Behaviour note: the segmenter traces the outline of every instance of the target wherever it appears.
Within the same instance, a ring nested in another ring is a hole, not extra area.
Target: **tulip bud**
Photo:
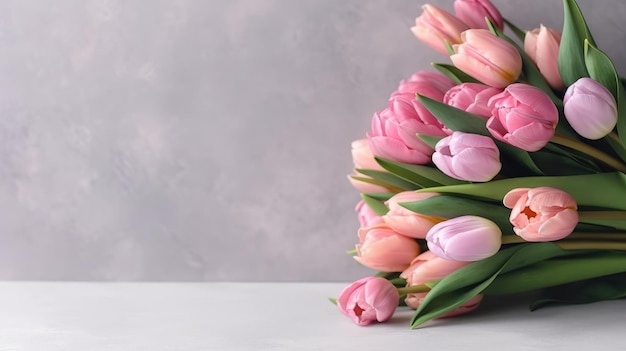
[[[436,144],[435,152],[432,156],[432,161],[442,172],[451,177],[456,179],[475,182],[485,182],[490,180],[498,174],[502,166],[499,158],[500,154],[495,142],[489,137],[480,135],[460,132],[454,132],[452,135],[442,139]]]
[[[443,218],[424,215],[408,210],[400,205],[401,203],[421,201],[440,194],[427,192],[419,193],[412,191],[405,191],[395,195],[385,202],[389,210],[387,214],[382,217],[385,223],[395,231],[400,234],[414,238],[419,238],[424,239],[429,229],[434,225],[446,219]]]
[[[384,171],[384,168],[377,163],[370,149],[368,139],[359,139],[351,142],[351,149],[353,164],[356,169],[368,169],[375,170]]]
[[[408,267],[410,263],[419,253],[419,246],[415,240],[397,233],[384,224],[380,224],[369,227],[360,228],[358,232],[360,243],[356,245],[358,256],[354,256],[355,260],[367,267],[377,270],[387,272],[396,272],[401,271]]]
[[[498,252],[501,245],[501,231],[495,223],[488,219],[476,216],[467,215],[451,219],[440,223],[432,227],[426,237],[428,244],[428,248],[436,255],[445,259],[461,261],[477,261],[491,256]]]
[[[438,7],[430,4],[422,6],[423,12],[420,16],[416,18],[416,25],[410,29],[418,39],[437,51],[447,56],[449,53],[445,43],[456,44],[461,42],[461,33],[468,29],[467,25],[453,15]]]
[[[520,54],[514,46],[505,40],[496,36],[487,30],[479,29],[471,29],[462,33],[462,44],[453,45],[455,53],[450,57],[455,66],[471,76],[484,83],[496,88],[503,88],[512,83],[519,77],[522,69],[522,60]]]
[[[446,104],[479,116],[487,118],[491,117],[491,110],[488,105],[488,102],[491,97],[501,92],[503,90],[481,84],[473,83],[463,83],[450,88],[444,96],[443,102]]]
[[[446,76],[438,72],[424,71],[420,71],[415,73],[409,78],[400,82],[397,91],[400,93],[409,93],[415,95],[417,92],[423,95],[422,86],[424,83],[431,87],[436,89],[443,94],[444,94],[450,89],[455,86],[455,82]]]
[[[503,30],[503,19],[500,13],[494,5],[488,0],[456,0],[454,3],[455,15],[471,28],[489,30],[486,19],[489,19],[499,30]]]
[[[561,34],[555,30],[541,25],[540,27],[527,32],[524,41],[524,51],[536,65],[538,69],[552,88],[559,90],[563,89],[564,85],[560,76],[558,64],[558,55],[560,44]]]
[[[492,110],[492,116],[487,122],[487,127],[491,134],[497,139],[527,151],[537,151],[546,145],[554,135],[554,131],[558,120],[558,110],[547,94],[540,89],[530,85],[519,83],[508,86],[502,93],[493,96],[489,101],[489,105]]]
[[[574,198],[562,190],[549,187],[539,187],[537,188],[519,188],[511,190],[504,196],[503,203],[507,208],[511,208],[510,221],[516,234],[526,240],[536,242],[553,241],[563,239],[573,231],[578,222],[577,204]]]
[[[379,224],[384,222],[382,217],[380,216],[369,206],[362,200],[356,204],[355,210],[357,213],[359,221],[361,227],[368,227],[374,225]]]
[[[611,132],[617,123],[617,105],[615,99],[608,89],[598,82],[590,78],[581,78],[568,87],[564,97],[564,113],[567,120],[571,126],[577,133],[586,138],[594,140],[602,138]]]
[[[376,322],[384,322],[390,319],[395,311],[399,301],[399,295],[397,289],[388,280],[378,277],[366,277],[354,282],[345,288],[339,295],[337,299],[337,306],[342,313],[350,318],[358,325],[364,326]]]

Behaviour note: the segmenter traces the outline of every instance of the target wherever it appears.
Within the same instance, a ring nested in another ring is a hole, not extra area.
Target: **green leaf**
[[[601,171],[596,167],[592,169],[589,165],[583,164],[575,158],[571,158],[560,153],[555,153],[544,149],[544,150],[529,154],[537,166],[548,176],[573,175],[578,175],[594,173],[598,173]]]
[[[445,195],[441,195],[418,201],[402,203],[400,205],[414,212],[425,215],[440,217],[448,219],[466,215],[474,215],[489,219],[497,224],[504,234],[513,234],[512,226],[509,220],[510,210],[501,205],[455,196]]]
[[[458,184],[464,184],[465,182],[449,177],[436,168],[422,165],[415,165],[400,163],[380,158],[375,158],[378,163],[385,169],[399,177],[425,188],[434,186]]]
[[[609,90],[616,99],[618,95],[618,88],[620,85],[619,76],[615,68],[613,63],[606,54],[594,46],[587,40],[585,40],[584,45],[585,63],[590,77],[599,82]]]
[[[558,58],[560,75],[565,85],[568,86],[572,84],[581,77],[587,77],[588,73],[584,56],[584,40],[587,39],[591,44],[595,44],[581,11],[575,0],[563,0],[564,6],[564,22]]]
[[[337,299],[335,298],[329,297],[328,300],[335,305],[337,305]]]
[[[468,82],[473,83],[480,83],[479,81],[462,71],[455,66],[454,65],[438,63],[432,63],[432,66],[439,71],[451,79],[456,83],[459,84]]]
[[[440,281],[426,296],[415,313],[411,322],[411,328],[415,328],[427,321],[445,314],[460,306],[489,287],[499,275],[555,257],[575,254],[574,251],[566,251],[561,249],[553,243],[535,243],[512,246],[501,250],[493,256],[473,263],[454,272]]]
[[[367,196],[379,201],[383,202],[388,200],[390,198],[396,194],[397,193],[364,193],[364,195],[368,195]]]
[[[522,177],[492,181],[486,183],[477,183],[428,188],[423,191],[456,194],[458,194],[497,201],[501,201],[506,193],[515,188],[531,188],[543,186],[548,186],[560,189],[567,192],[576,199],[578,206],[588,206],[611,209],[626,210],[626,176],[619,172],[612,172],[586,175],[560,176]]]
[[[367,194],[361,194],[361,197],[363,200],[377,215],[382,216],[386,214],[389,210],[382,201],[379,200]]]
[[[511,22],[506,19],[504,19],[504,23],[505,23],[507,27],[509,27],[514,34],[523,42],[524,42],[526,33],[525,31],[516,26]]]
[[[367,169],[356,169],[357,172],[372,178],[379,180],[383,182],[399,189],[406,190],[415,190],[421,188],[419,184],[408,181],[402,178],[388,172],[384,171],[373,170]]]
[[[618,133],[618,135],[622,145],[626,145],[626,95],[624,87],[620,84],[618,91],[617,101],[618,109],[618,119],[616,128]]]
[[[604,138],[604,139],[611,147],[615,152],[622,160],[622,161],[626,162],[626,149],[621,142],[621,141],[613,139],[610,135]],[[618,117],[618,124],[620,120]],[[622,127],[626,129],[626,126]],[[618,112],[619,114],[619,109]]]
[[[432,148],[435,149],[437,143],[445,137],[439,136],[431,136],[419,134],[417,134],[418,139],[419,138]]]

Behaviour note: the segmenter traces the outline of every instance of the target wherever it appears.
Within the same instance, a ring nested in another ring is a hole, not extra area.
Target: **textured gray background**
[[[373,112],[384,107],[388,96],[399,80],[433,61],[447,61],[415,40],[408,30],[422,3],[414,0],[306,0],[169,0],[147,1],[95,0],[4,0],[0,2],[0,279],[102,280],[350,280],[371,272],[358,266],[343,252],[356,242],[357,221],[352,210],[358,198],[344,177],[351,171],[350,142],[366,133]],[[615,59],[619,70],[624,73],[626,53],[622,33],[626,33],[626,5],[621,0],[601,1],[581,0],[581,5],[599,45]],[[560,28],[562,15],[560,0],[493,0],[505,16],[527,29],[543,24]],[[431,1],[451,10],[453,1]]]

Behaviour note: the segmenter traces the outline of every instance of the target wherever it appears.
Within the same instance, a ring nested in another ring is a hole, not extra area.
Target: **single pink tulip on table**
[[[386,205],[389,209],[388,213],[382,217],[385,223],[395,231],[400,234],[410,237],[424,239],[428,231],[436,224],[446,219],[443,218],[418,214],[403,207],[399,204],[424,200],[440,194],[427,192],[419,193],[412,191],[405,191],[395,195],[385,202]]]
[[[510,221],[516,234],[527,241],[536,242],[556,241],[564,238],[572,233],[578,222],[579,218],[577,210],[577,204],[574,198],[566,192],[552,187],[538,187],[536,188],[519,188],[511,190],[504,196],[503,203],[507,208],[511,208]]]
[[[356,281],[345,288],[339,295],[337,299],[337,306],[342,313],[350,318],[358,325],[364,326],[376,322],[384,322],[390,319],[396,310],[399,300],[399,295],[397,290],[388,280],[378,277],[367,277]]]
[[[469,28],[466,24],[456,17],[448,12],[436,6],[427,4],[421,7],[423,11],[420,16],[416,18],[415,25],[410,29],[416,37],[430,47],[444,55],[449,55],[446,43],[447,41],[450,45],[462,42],[461,33]]]
[[[484,29],[471,29],[463,32],[461,36],[462,40],[461,44],[453,45],[455,53],[450,57],[455,66],[466,73],[483,83],[496,88],[503,88],[517,80],[522,70],[522,60],[520,54],[514,46],[505,40]]]
[[[486,19],[489,19],[499,31],[503,29],[504,23],[502,16],[496,7],[488,0],[456,0],[454,3],[455,15],[471,28],[482,29],[489,29]]]
[[[444,96],[443,102],[448,105],[452,106],[470,113],[486,118],[491,117],[491,109],[488,105],[488,102],[491,97],[503,91],[500,89],[491,87],[483,84],[473,83],[463,83],[450,88]]]
[[[580,78],[575,83],[568,87],[563,100],[564,104],[564,113],[567,120],[573,129],[580,135],[588,139],[595,140],[602,138],[611,132],[617,124],[618,119],[617,104],[614,97],[608,89],[598,82],[590,78]]]
[[[456,179],[475,182],[487,182],[496,176],[501,169],[502,165],[500,161],[500,153],[495,143],[490,137],[474,134],[459,132],[454,132],[451,136],[446,137],[437,142],[432,159],[433,163],[444,173],[449,176]]]
[[[538,69],[552,88],[559,90],[563,89],[564,85],[561,78],[558,65],[558,55],[560,46],[561,34],[554,29],[541,25],[540,27],[527,32],[524,41],[524,51],[536,65]]]
[[[365,266],[377,270],[385,272],[398,272],[403,270],[408,267],[410,263],[420,252],[419,246],[415,240],[406,236],[399,234],[385,224],[379,224],[369,227],[359,228],[358,235],[360,242],[356,245],[357,255],[354,259]]]

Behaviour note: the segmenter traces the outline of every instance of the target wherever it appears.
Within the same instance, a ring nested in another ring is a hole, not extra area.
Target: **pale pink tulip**
[[[423,11],[420,16],[416,18],[415,26],[410,29],[417,38],[432,48],[447,56],[449,53],[445,43],[456,44],[461,42],[461,33],[468,29],[467,25],[450,13],[436,6],[427,4],[421,7]]]
[[[524,51],[532,60],[536,65],[540,72],[552,88],[559,90],[563,89],[564,85],[561,78],[558,65],[558,56],[560,44],[561,34],[554,29],[540,25],[540,27],[527,32],[524,41]]]
[[[570,195],[562,190],[549,187],[539,187],[537,188],[519,188],[511,190],[504,196],[503,203],[507,208],[511,208],[510,221],[514,226],[513,230],[519,236],[528,241],[539,242],[560,240],[566,237],[574,230],[579,218],[575,199]]]
[[[487,25],[486,19],[489,19],[499,30],[503,30],[503,19],[500,13],[494,5],[488,0],[456,0],[454,3],[455,15],[471,28],[484,29],[490,29]]]
[[[462,44],[453,45],[455,54],[449,56],[456,67],[485,84],[498,88],[503,88],[517,80],[522,70],[522,60],[520,54],[514,46],[505,40],[496,36],[487,30],[479,29],[471,29],[462,33]]]
[[[364,326],[376,322],[384,322],[390,319],[395,311],[399,301],[399,295],[397,290],[388,280],[378,277],[367,277],[356,281],[347,286],[339,295],[337,299],[337,306],[342,313],[350,318],[358,325]]]
[[[502,233],[498,226],[495,223],[488,219],[476,216],[467,215],[447,220],[436,225],[431,228],[426,237],[428,244],[428,248],[436,255],[445,259],[461,261],[478,261],[493,255],[500,249]]]
[[[355,260],[367,267],[377,270],[387,272],[396,272],[401,271],[408,267],[410,263],[419,253],[419,246],[415,240],[395,232],[388,226],[383,223],[368,227],[360,228],[358,232],[360,243],[356,245],[358,256],[354,256]]]
[[[421,83],[425,83],[438,90],[443,94],[455,86],[455,82],[441,73],[429,71],[420,71],[415,73],[407,79],[401,81],[396,92],[403,93],[409,93],[414,95],[418,93],[422,94],[422,88]]]
[[[374,225],[379,224],[384,222],[382,217],[377,214],[374,210],[362,200],[357,203],[355,210],[357,213],[359,221],[361,227],[368,227]]]
[[[370,149],[368,139],[365,138],[356,140],[351,143],[351,149],[353,164],[356,169],[366,169],[384,171],[384,168],[377,163]]]
[[[436,224],[446,219],[443,218],[419,214],[411,211],[401,206],[400,203],[414,202],[424,200],[440,194],[427,192],[419,193],[412,191],[406,191],[397,194],[392,197],[385,203],[389,209],[388,213],[382,217],[385,223],[395,231],[400,234],[415,238],[419,238],[424,239],[429,229]]]
[[[447,260],[437,256],[432,251],[426,251],[415,258],[407,269],[402,272],[400,276],[407,281],[407,287],[421,285],[433,281],[445,278],[445,277],[470,263],[461,261]],[[467,302],[458,308],[444,315],[440,318],[450,317],[467,313],[477,308],[482,299],[482,295],[478,295]],[[409,293],[405,299],[406,304],[413,309],[417,309],[428,293]]]
[[[386,187],[359,180],[353,178],[356,177],[370,179],[372,178],[366,176],[359,173],[355,170],[353,174],[347,176],[348,180],[355,189],[362,193],[387,193],[392,190],[387,188]]]
[[[502,93],[493,96],[489,101],[489,105],[492,109],[492,116],[487,122],[487,127],[491,134],[497,139],[527,151],[537,151],[546,145],[554,135],[555,128],[558,121],[558,110],[547,94],[537,87],[520,83],[509,85]]]
[[[457,85],[448,90],[444,96],[443,102],[446,104],[479,116],[487,118],[491,117],[491,110],[488,105],[488,102],[491,97],[503,91],[502,90],[485,85],[476,83],[462,83],[464,84]]]
[[[608,89],[598,82],[590,78],[580,78],[573,84],[568,87],[564,97],[564,113],[567,120],[571,126],[577,133],[586,138],[594,140],[602,138],[611,132],[615,126],[618,120],[617,109],[617,105],[614,97]]]
[[[432,157],[432,161],[442,172],[451,177],[456,179],[475,182],[485,182],[490,180],[498,174],[502,166],[499,158],[500,154],[495,142],[489,137],[480,135],[460,132],[454,132],[452,135],[442,139],[436,144],[435,151]]]

